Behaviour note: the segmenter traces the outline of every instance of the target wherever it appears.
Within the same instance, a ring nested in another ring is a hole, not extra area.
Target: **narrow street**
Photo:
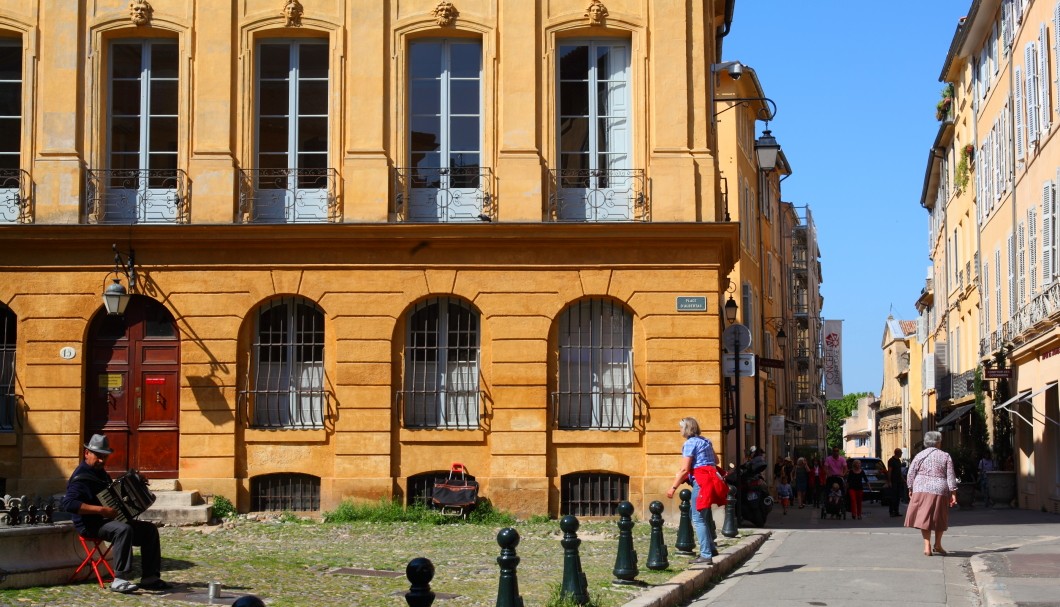
[[[690,605],[694,606],[805,605],[836,607],[866,605],[970,607],[1001,604],[1012,598],[1008,594],[1023,594],[1009,604],[1060,605],[1055,591],[1057,555],[1024,555],[1045,562],[1047,571],[1020,572],[1013,566],[1021,549],[1032,552],[1050,544],[1055,545],[1060,533],[1060,516],[1023,511],[974,509],[951,511],[950,528],[942,538],[949,555],[924,557],[919,531],[903,527],[904,517],[889,518],[886,506],[866,503],[863,520],[820,519],[820,509],[791,509],[785,517],[776,506],[766,524],[773,534],[753,557]],[[985,595],[981,587],[1002,588],[1001,594]],[[973,574],[973,556],[979,564],[979,575]]]

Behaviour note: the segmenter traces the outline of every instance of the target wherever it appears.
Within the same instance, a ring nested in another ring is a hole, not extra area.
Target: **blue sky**
[[[737,60],[755,69],[766,95],[778,105],[777,117],[769,126],[792,166],[793,174],[782,183],[782,198],[798,206],[809,205],[817,228],[823,275],[824,318],[844,320],[844,392],[872,392],[879,396],[882,383],[882,335],[888,313],[900,319],[916,320],[915,301],[923,288],[928,266],[928,213],[919,205],[928,153],[939,127],[934,111],[943,85],[938,79],[959,19],[967,13],[972,0],[897,0],[887,3],[840,0],[736,0],[732,30],[723,43],[723,61]]]

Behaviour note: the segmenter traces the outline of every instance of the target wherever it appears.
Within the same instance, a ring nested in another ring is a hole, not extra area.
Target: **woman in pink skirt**
[[[908,468],[908,483],[910,495],[910,502],[906,513],[905,526],[920,529],[924,542],[924,556],[931,556],[933,552],[942,555],[947,555],[941,544],[943,533],[948,527],[948,518],[949,508],[956,504],[957,483],[952,460],[949,454],[937,448],[943,436],[938,431],[930,431],[924,434],[925,449],[914,457]],[[934,544],[931,543],[931,531],[935,532]]]

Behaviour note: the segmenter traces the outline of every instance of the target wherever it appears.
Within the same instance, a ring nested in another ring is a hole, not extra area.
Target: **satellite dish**
[[[725,350],[731,352],[734,346],[737,353],[745,350],[750,347],[752,339],[750,330],[744,324],[735,324],[726,328],[723,333],[722,340],[722,345]]]

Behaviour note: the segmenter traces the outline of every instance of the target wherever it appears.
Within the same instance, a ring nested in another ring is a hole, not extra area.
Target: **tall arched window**
[[[0,432],[10,432],[14,430],[16,396],[15,391],[15,359],[17,339],[17,320],[15,314],[5,307],[0,306]]]
[[[479,313],[463,301],[454,298],[442,297],[424,301],[408,312],[405,352],[404,387],[400,400],[403,408],[403,419],[405,427],[466,429],[478,427],[480,407],[479,372]]]
[[[324,314],[316,305],[302,298],[282,298],[266,305],[259,312],[256,320],[248,395],[248,404],[253,426],[265,428],[323,428],[328,393],[324,390]]]
[[[571,305],[560,315],[559,330],[558,391],[553,394],[558,426],[564,429],[603,429],[607,430],[628,429],[632,427],[634,398],[633,381],[632,316],[617,302],[601,299],[587,299]]]

